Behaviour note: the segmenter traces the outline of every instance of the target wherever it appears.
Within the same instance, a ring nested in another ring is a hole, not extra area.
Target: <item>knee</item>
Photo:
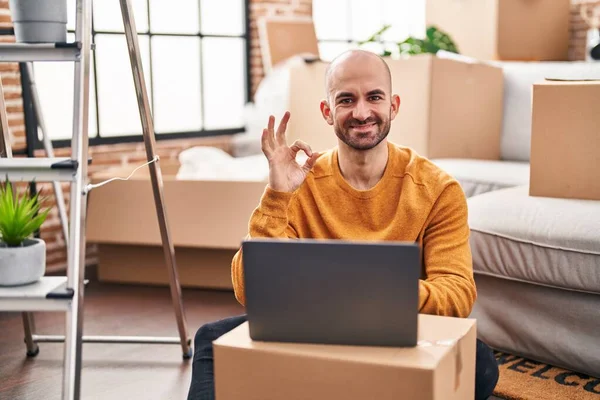
[[[212,322],[203,325],[198,329],[195,335],[194,340],[194,363],[195,363],[201,360],[212,359],[213,349],[212,342],[218,338],[216,332],[218,327],[216,322]]]
[[[194,343],[195,349],[207,343],[211,343],[214,339],[215,341],[214,334],[214,329],[213,327],[214,323],[208,323],[201,326],[196,332],[194,339]]]
[[[209,323],[202,325],[197,331],[195,335],[194,344],[196,348],[200,347],[207,344],[210,344],[218,338],[246,321],[246,315],[240,316],[232,317]]]

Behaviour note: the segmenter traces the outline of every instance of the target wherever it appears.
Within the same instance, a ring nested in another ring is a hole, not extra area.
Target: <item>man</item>
[[[355,50],[343,54],[331,62],[326,74],[326,98],[320,105],[323,117],[333,128],[338,139],[338,147],[323,154],[314,153],[305,142],[296,141],[289,147],[284,134],[290,114],[286,113],[275,131],[275,120],[272,115],[262,136],[262,149],[269,162],[269,181],[258,206],[250,218],[248,237],[389,240],[418,242],[422,249],[423,278],[419,281],[419,313],[461,317],[468,317],[476,298],[469,239],[466,198],[457,181],[411,149],[395,145],[386,140],[392,122],[399,110],[400,98],[392,93],[391,74],[385,61],[373,53]],[[192,382],[188,399],[214,399],[212,341],[245,321],[245,316],[238,316],[202,326],[196,335]],[[498,378],[498,366],[490,349],[478,340],[477,353],[476,399],[485,399],[491,395]],[[243,306],[245,302],[242,255],[241,248],[232,260],[232,278],[236,298]],[[301,150],[309,157],[303,165],[296,163],[296,154]]]

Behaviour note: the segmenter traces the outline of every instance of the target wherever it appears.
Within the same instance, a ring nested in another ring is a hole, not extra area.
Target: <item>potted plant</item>
[[[12,286],[28,284],[38,281],[45,274],[46,264],[46,246],[44,240],[33,238],[33,234],[39,229],[51,209],[40,210],[41,200],[38,193],[31,197],[29,189],[20,195],[15,193],[11,184],[7,178],[5,183],[0,185],[0,286]]]
[[[9,3],[15,34],[16,42],[35,43],[49,43],[66,42],[67,34],[67,0],[10,0]]]

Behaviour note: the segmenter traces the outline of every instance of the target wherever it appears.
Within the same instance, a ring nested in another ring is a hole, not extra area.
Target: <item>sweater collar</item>
[[[338,152],[338,148],[333,149],[330,159],[330,166],[331,172],[338,186],[345,191],[355,197],[365,199],[371,198],[376,196],[388,186],[393,175],[393,172],[395,168],[395,162],[397,157],[394,156],[393,145],[389,142],[387,142],[388,152],[388,161],[383,174],[378,183],[370,189],[366,190],[359,190],[350,185],[343,177],[339,165]]]

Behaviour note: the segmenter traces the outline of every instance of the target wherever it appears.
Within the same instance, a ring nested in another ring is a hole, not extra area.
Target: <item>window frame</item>
[[[351,46],[355,45],[359,42],[351,38],[352,34],[351,28],[352,22],[352,4],[347,0],[347,4],[346,4],[348,12],[347,11],[346,28],[345,39],[321,39],[317,37],[317,44],[324,43],[328,43],[347,44]]]
[[[245,104],[251,100],[251,45],[250,22],[250,0],[243,0],[244,28],[242,35],[221,35],[197,33],[152,33],[150,25],[148,30],[143,32],[138,32],[139,35],[148,37],[150,43],[153,36],[166,37],[199,37],[201,47],[203,38],[239,38],[245,40],[244,48],[245,52]],[[98,78],[96,73],[94,79],[90,79],[90,84],[95,86],[95,110],[90,108],[90,113],[95,112],[97,136],[88,138],[89,146],[96,146],[117,144],[140,143],[144,141],[143,134],[129,135],[116,135],[105,137],[101,136],[98,94]],[[154,132],[154,137],[157,142],[163,140],[214,137],[237,134],[245,132],[245,127],[221,129],[204,129],[204,114],[202,114],[203,123],[201,130],[195,131],[160,133]],[[92,40],[94,44],[96,35],[124,35],[124,32],[95,30],[92,20]],[[36,131],[38,125],[35,115],[25,115],[25,130],[30,131],[29,124]],[[71,147],[71,139],[56,139],[51,141],[54,148],[60,148]],[[152,48],[150,44],[150,71],[145,71],[146,85],[152,85]],[[27,143],[35,149],[43,149],[43,141],[35,134],[35,143]],[[150,24],[150,0],[146,0],[148,24]],[[90,57],[91,66],[97,73],[96,66],[97,62],[96,57]],[[204,93],[201,93],[201,106],[203,111],[205,105]],[[152,105],[154,104],[154,93],[152,90],[149,100]],[[203,64],[201,61],[200,65],[201,83],[203,79]],[[14,34],[13,29],[9,29],[3,34]],[[30,90],[23,85],[23,80],[21,80],[22,91]],[[201,7],[201,0],[197,0],[199,11]],[[67,31],[74,34],[73,30]],[[202,60],[202,49],[200,53]],[[92,89],[89,94],[92,95]]]
[[[324,43],[327,44],[345,44],[352,48],[360,48],[359,44],[362,40],[352,39],[353,34],[352,30],[353,20],[353,10],[354,8],[351,0],[346,0],[347,14],[345,32],[344,38],[332,39],[321,39],[317,34],[317,40],[318,44]],[[381,39],[373,43],[383,46],[386,50],[390,46],[394,47],[397,43],[397,41],[391,40],[381,40]],[[425,5],[425,0],[419,0],[423,2],[423,8]]]

